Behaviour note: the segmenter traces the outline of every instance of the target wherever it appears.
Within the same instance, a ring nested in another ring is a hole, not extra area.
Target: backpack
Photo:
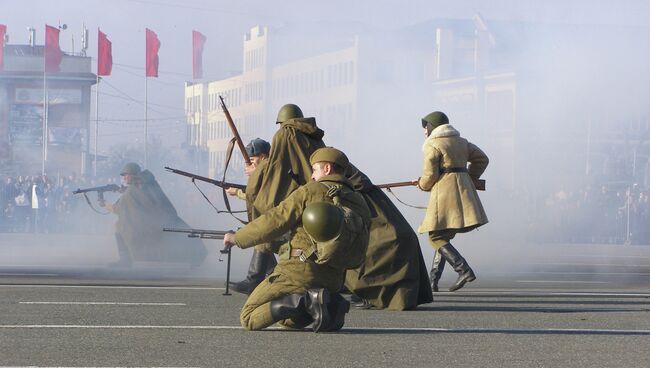
[[[319,242],[310,237],[312,242],[312,251],[316,256],[315,263],[329,266],[340,269],[351,269],[360,267],[365,260],[366,253],[369,240],[369,224],[358,214],[346,205],[346,197],[355,195],[357,193],[348,188],[345,188],[340,185],[331,185],[322,183],[328,187],[327,195],[331,198],[334,204],[343,212],[344,218],[340,233],[333,239],[323,242]]]

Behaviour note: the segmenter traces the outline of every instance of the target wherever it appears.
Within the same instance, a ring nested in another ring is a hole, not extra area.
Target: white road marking
[[[520,283],[555,283],[576,284],[608,284],[611,282],[599,281],[589,281],[567,280],[515,280],[515,282]]]
[[[0,286],[0,288],[84,288],[95,289],[93,288],[102,289],[161,289],[184,290],[225,290],[225,287],[197,287],[175,286],[128,286],[124,285],[120,286],[114,285],[54,285],[32,284],[5,284]]]
[[[389,327],[345,327],[339,332],[361,332],[376,331],[383,332],[444,333],[504,333],[527,334],[606,334],[629,335],[650,335],[650,330],[644,329],[635,330],[625,329],[581,329],[539,328],[446,328],[424,327],[409,328]],[[180,329],[191,330],[244,330],[241,326],[195,325],[182,326],[182,325],[107,325],[0,325],[0,329],[141,329],[176,330]],[[287,329],[280,327],[270,327],[265,330],[282,331]]]
[[[28,302],[19,302],[19,304],[27,304],[50,305],[111,305],[142,306],[186,306],[186,303],[162,303],[132,302],[49,302],[45,301],[41,302]]]
[[[443,292],[437,292],[433,295],[466,297],[469,296],[482,296],[486,297],[495,296],[509,296],[532,297],[602,297],[639,298],[650,298],[650,293],[599,292],[570,292],[526,291],[469,291]]]

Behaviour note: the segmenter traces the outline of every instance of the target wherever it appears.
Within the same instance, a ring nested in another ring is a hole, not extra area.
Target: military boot
[[[327,308],[329,312],[331,318],[331,322],[329,325],[321,327],[321,331],[328,332],[338,331],[344,326],[345,318],[346,313],[348,313],[350,309],[350,304],[341,294],[337,293],[333,293],[330,297],[330,303],[327,304]]]
[[[311,289],[303,293],[290,294],[274,300],[270,302],[271,315],[275,321],[292,320],[292,328],[310,327],[315,332],[325,331],[325,328],[333,328],[340,324],[342,328],[342,322],[338,321],[333,323],[329,313],[328,306],[331,300],[328,289]]]
[[[442,256],[454,269],[459,275],[458,279],[456,281],[449,289],[449,291],[455,291],[463,287],[465,283],[474,281],[476,277],[473,271],[470,267],[467,262],[451,244],[448,243],[438,250]]]
[[[249,265],[248,273],[245,280],[238,282],[231,282],[229,285],[234,291],[248,295],[263,281],[267,274],[271,272],[277,263],[273,254],[268,252],[261,252],[255,249]]]
[[[318,289],[309,289],[306,293],[306,301],[305,305],[307,311],[313,320],[312,324],[310,326],[313,330],[315,332],[325,331],[325,328],[332,326],[332,319],[329,312],[328,306],[331,300],[329,290],[322,288]]]
[[[298,329],[302,329],[314,321],[313,320],[307,310],[305,305],[306,303],[306,293],[294,294],[290,294],[274,300],[270,301],[271,315],[275,321],[280,321],[291,320],[290,323],[282,323],[287,327]]]
[[[445,259],[441,255],[441,251],[435,251],[434,255],[431,272],[430,271],[431,287],[433,292],[439,292],[438,283],[442,275],[445,265]]]

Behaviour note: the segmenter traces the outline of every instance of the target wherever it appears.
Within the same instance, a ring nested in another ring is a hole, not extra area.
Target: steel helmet
[[[297,105],[293,104],[286,104],[279,110],[277,118],[275,123],[282,123],[288,120],[296,118],[303,118],[304,116],[302,111]]]
[[[314,202],[307,205],[302,216],[302,223],[305,230],[315,241],[321,242],[325,242],[333,239],[340,234],[341,228],[343,224],[344,216],[343,212],[340,208],[333,204],[328,202]]]
[[[426,115],[422,120],[422,128],[427,128],[427,125],[430,125],[432,130],[441,125],[448,124],[449,120],[447,116],[442,112],[436,111]]]
[[[141,170],[140,166],[137,163],[131,162],[125,165],[121,171],[120,175],[122,176],[127,175],[136,175],[140,174]]]

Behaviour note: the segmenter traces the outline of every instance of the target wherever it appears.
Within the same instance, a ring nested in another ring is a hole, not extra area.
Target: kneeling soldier
[[[338,293],[344,282],[346,268],[341,260],[322,261],[315,249],[315,238],[328,233],[336,233],[337,229],[320,229],[319,234],[309,233],[303,225],[303,218],[313,218],[324,213],[336,213],[323,208],[323,202],[333,205],[332,188],[336,191],[340,202],[362,219],[365,233],[365,243],[367,247],[367,230],[370,220],[370,212],[361,194],[354,192],[343,174],[349,162],[344,153],[331,147],[317,149],[310,158],[313,171],[312,177],[313,181],[299,188],[277,206],[248,224],[233,234],[227,234],[224,238],[224,245],[228,247],[235,245],[244,248],[271,241],[290,231],[290,241],[281,246],[279,252],[279,262],[272,273],[251,293],[242,310],[240,318],[242,326],[249,330],[259,330],[278,322],[285,327],[301,329],[310,326],[315,332],[339,330],[343,325],[345,313],[349,310],[349,304]],[[335,224],[341,227],[342,219],[322,218],[324,228]],[[313,223],[309,222],[308,228],[314,229]]]

